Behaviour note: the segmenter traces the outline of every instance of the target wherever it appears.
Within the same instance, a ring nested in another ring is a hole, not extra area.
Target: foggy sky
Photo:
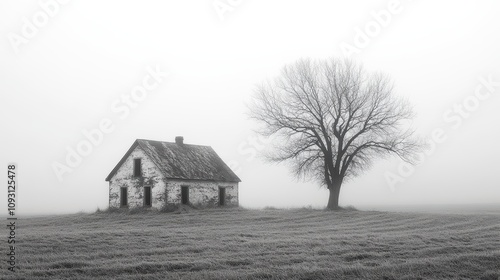
[[[432,148],[412,170],[400,166],[401,161],[393,157],[375,161],[369,171],[342,185],[340,205],[378,205],[500,203],[500,188],[498,180],[500,129],[498,111],[500,104],[500,18],[498,14],[500,4],[496,1],[352,1],[225,1],[41,1],[49,4],[41,6],[38,1],[0,1],[0,111],[1,123],[0,168],[6,169],[7,162],[16,162],[19,167],[19,214],[68,213],[106,208],[108,200],[108,184],[104,179],[137,138],[174,142],[174,136],[183,135],[186,143],[211,146],[242,180],[240,187],[240,205],[253,208],[268,206],[283,207],[326,207],[327,191],[318,187],[318,183],[296,181],[285,165],[268,164],[257,156],[266,146],[265,139],[256,138],[254,121],[248,119],[246,106],[256,85],[279,74],[282,67],[301,58],[351,57],[364,65],[368,71],[380,71],[392,77],[395,94],[406,97],[414,106],[416,114],[413,125],[421,136],[433,142]],[[91,133],[103,127],[102,137],[74,167],[69,167],[66,159]],[[60,181],[53,167],[64,164],[68,170]],[[0,196],[0,209],[6,209],[6,189]]]

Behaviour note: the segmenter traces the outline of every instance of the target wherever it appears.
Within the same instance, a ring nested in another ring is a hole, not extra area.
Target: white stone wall
[[[238,206],[238,183],[224,182],[201,181],[193,180],[179,180],[167,179],[167,204],[181,204],[181,186],[189,186],[189,201],[191,205],[215,206],[219,206],[219,187],[223,187],[226,188],[226,193],[225,206]]]
[[[128,195],[128,207],[142,207],[144,202],[144,186],[152,186],[152,207],[160,209],[164,204],[164,199],[165,181],[161,173],[153,162],[149,158],[139,146],[137,146],[110,180],[109,203],[109,207],[120,207],[120,187],[127,187]],[[141,158],[141,165],[142,177],[133,177],[133,162],[135,158]]]

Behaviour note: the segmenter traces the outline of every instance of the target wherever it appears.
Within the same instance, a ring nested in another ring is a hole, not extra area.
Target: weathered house
[[[105,180],[109,182],[109,207],[151,207],[159,209],[173,205],[186,204],[204,206],[238,206],[238,184],[241,180],[222,160],[210,146],[183,144],[183,137],[176,137],[175,143],[137,139]]]

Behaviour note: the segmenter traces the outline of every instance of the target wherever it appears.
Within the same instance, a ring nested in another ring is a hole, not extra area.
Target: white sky
[[[323,58],[343,56],[341,44],[355,45],[357,30],[372,26],[374,14],[387,9],[389,1],[260,1],[242,0],[220,18],[212,3],[237,3],[227,0],[185,1],[71,1],[58,7],[44,25],[44,10],[37,1],[0,1],[0,136],[0,168],[6,169],[8,161],[19,164],[19,214],[69,213],[107,207],[108,184],[104,179],[137,137],[172,142],[176,135],[183,135],[186,143],[212,146],[226,162],[231,164],[243,181],[240,185],[240,205],[247,207],[277,207],[326,206],[328,191],[318,188],[316,182],[295,182],[286,166],[268,164],[250,155],[264,145],[251,145],[255,123],[247,118],[245,104],[257,84],[278,74],[283,65],[304,57]],[[391,187],[384,176],[389,172],[397,175],[400,161],[394,158],[376,161],[372,168],[360,177],[344,184],[340,200],[341,205],[369,205],[500,203],[500,186],[498,182],[500,130],[499,126],[500,86],[494,87],[490,96],[478,101],[472,97],[482,78],[500,82],[500,1],[415,1],[401,0],[398,10],[353,57],[364,64],[368,70],[386,72],[395,82],[395,93],[409,98],[418,114],[414,124],[425,138],[436,128],[443,129],[446,139],[403,181]],[[81,131],[96,129],[102,119],[110,119],[114,126],[72,172],[64,174],[61,183],[52,168],[54,162],[66,164],[67,147],[74,148],[85,139]],[[147,67],[157,67],[171,74],[125,117],[112,111],[112,104],[127,95],[148,76]],[[462,118],[455,111],[448,112],[449,122],[443,120],[443,114],[464,101],[472,111]],[[35,33],[21,33],[33,20],[41,25]],[[6,177],[0,196],[0,209],[6,209]],[[17,48],[11,43],[13,36],[17,36]]]

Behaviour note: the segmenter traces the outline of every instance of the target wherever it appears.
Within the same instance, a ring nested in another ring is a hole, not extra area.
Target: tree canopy
[[[261,124],[260,134],[267,136],[276,136],[274,147],[264,155],[270,161],[288,163],[297,177],[315,179],[330,190],[330,196],[327,208],[333,209],[338,207],[338,200],[341,186],[345,179],[355,177],[370,166],[375,158],[394,154],[406,161],[411,161],[412,156],[421,146],[409,124],[413,116],[412,108],[407,101],[393,94],[393,86],[388,76],[380,73],[369,73],[361,66],[349,60],[340,60],[336,59],[322,60],[303,59],[284,67],[280,76],[259,86],[256,90],[250,108],[250,116]]]

